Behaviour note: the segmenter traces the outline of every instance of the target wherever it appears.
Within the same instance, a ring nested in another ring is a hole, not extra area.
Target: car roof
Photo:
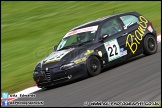
[[[72,29],[70,31],[78,29],[87,27],[92,26],[98,25],[103,21],[106,19],[107,19],[114,16],[125,14],[132,14],[137,12],[127,12],[125,13],[121,13],[107,16],[100,18],[99,18],[95,20],[90,21],[86,23],[80,25],[76,27],[75,27]]]
[[[104,20],[110,17],[111,16],[108,16],[94,20],[88,22],[80,25],[72,29],[73,30],[75,30],[81,28],[92,26],[98,25]]]

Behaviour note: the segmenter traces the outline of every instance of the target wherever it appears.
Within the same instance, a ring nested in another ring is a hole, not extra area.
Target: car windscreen
[[[81,45],[88,42],[93,41],[95,38],[95,34],[97,30],[98,26],[90,26],[92,27],[80,28],[82,29],[73,30],[67,33],[62,39],[59,43],[57,49],[58,50],[67,48],[75,46]]]

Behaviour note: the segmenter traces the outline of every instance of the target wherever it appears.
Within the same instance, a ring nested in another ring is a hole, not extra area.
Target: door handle
[[[128,34],[129,33],[125,33],[121,36],[124,36]]]

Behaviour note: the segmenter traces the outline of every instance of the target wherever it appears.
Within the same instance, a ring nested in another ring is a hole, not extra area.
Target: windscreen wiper
[[[89,40],[78,44],[78,46],[80,46],[90,42],[94,40]]]
[[[88,41],[87,41],[80,43],[79,44],[75,42],[76,43],[73,43],[70,45],[64,47],[58,50],[59,52],[59,50],[68,49],[70,47],[74,47],[83,45],[92,41],[94,40],[90,40]]]
[[[79,45],[75,43],[72,43],[72,44],[64,47],[58,50],[68,49],[70,47],[74,47]]]

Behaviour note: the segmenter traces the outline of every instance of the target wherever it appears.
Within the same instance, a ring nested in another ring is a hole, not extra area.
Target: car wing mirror
[[[100,39],[100,41],[102,41],[108,37],[108,34],[103,34]]]
[[[55,52],[57,50],[57,46],[54,46],[53,50],[54,49]]]

